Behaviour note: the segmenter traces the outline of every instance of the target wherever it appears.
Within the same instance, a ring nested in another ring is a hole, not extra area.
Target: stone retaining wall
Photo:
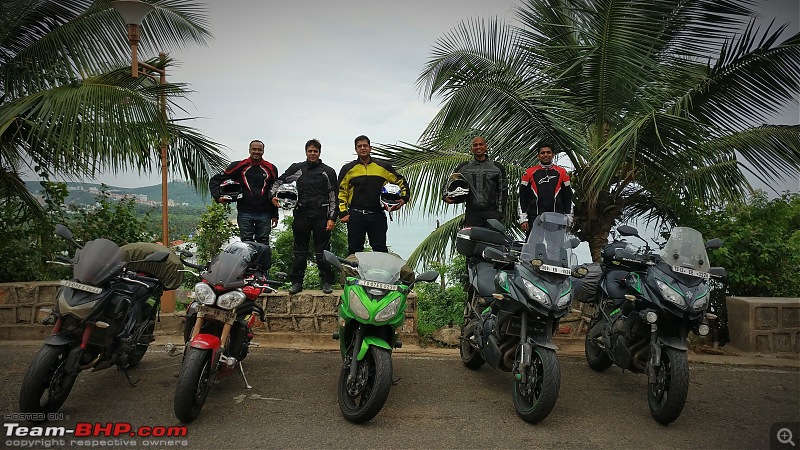
[[[327,295],[318,290],[307,290],[295,295],[290,295],[285,291],[263,295],[259,300],[267,315],[267,322],[259,325],[258,331],[264,332],[331,333],[337,329],[337,314],[342,290]],[[38,326],[53,308],[58,282],[46,282],[14,283],[0,283],[0,326],[21,325]],[[416,335],[416,294],[412,292],[407,300],[406,320],[401,333],[408,335]],[[186,303],[189,301],[187,291],[176,290],[176,300]],[[2,333],[0,337],[9,335],[11,333]]]
[[[727,297],[727,303],[729,332],[732,345],[738,349],[748,352],[785,354],[800,354],[800,298],[742,297]]]

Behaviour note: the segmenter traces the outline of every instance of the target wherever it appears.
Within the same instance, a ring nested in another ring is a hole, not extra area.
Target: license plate
[[[704,279],[710,279],[710,273],[696,270],[673,265],[671,268],[673,272],[687,275]]]
[[[102,288],[67,280],[61,280],[60,283],[61,286],[69,287],[75,289],[96,294],[102,293]]]
[[[568,268],[560,267],[549,265],[541,265],[538,270],[564,275],[571,275],[572,271]]]
[[[200,305],[198,309],[198,317],[211,318],[223,322],[233,322],[236,316],[235,311],[227,311],[209,307],[204,305]]]
[[[399,286],[394,285],[390,284],[371,281],[363,280],[358,280],[357,283],[358,285],[371,288],[375,288],[385,290],[399,290]]]

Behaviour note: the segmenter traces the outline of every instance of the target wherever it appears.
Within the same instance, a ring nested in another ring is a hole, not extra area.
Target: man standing
[[[330,249],[331,230],[335,227],[337,179],[335,171],[321,161],[321,143],[315,139],[311,139],[305,145],[306,160],[291,165],[278,179],[273,186],[271,192],[272,202],[275,207],[279,207],[279,200],[276,195],[282,185],[295,182],[298,200],[293,213],[292,231],[294,240],[292,268],[290,278],[292,285],[288,293],[295,294],[302,291],[309,250],[310,239],[313,234],[315,259],[320,275],[323,293],[332,293],[333,273],[331,267],[324,259],[323,251]]]
[[[397,210],[408,201],[410,193],[407,182],[388,162],[371,158],[371,147],[369,137],[362,135],[355,138],[355,148],[358,158],[346,164],[341,168],[338,179],[338,205],[340,221],[348,225],[348,254],[364,251],[365,239],[367,235],[373,251],[388,252],[386,242],[387,222],[380,196],[383,185],[389,183],[399,186],[401,199],[389,211]]]
[[[261,140],[252,140],[249,145],[249,158],[231,163],[224,171],[213,176],[209,182],[209,187],[212,197],[219,203],[228,203],[235,200],[237,204],[237,221],[240,231],[240,237],[242,241],[253,241],[269,245],[270,229],[278,224],[278,210],[270,201],[269,196],[270,190],[277,177],[277,170],[274,165],[263,159],[264,145]],[[237,199],[231,198],[221,192],[220,186],[228,180],[238,183],[241,190],[241,196]]]
[[[531,225],[538,215],[544,212],[557,212],[563,214],[570,214],[572,207],[572,192],[569,175],[565,169],[553,163],[554,153],[550,144],[541,144],[538,149],[539,164],[529,168],[523,174],[519,187],[519,210],[521,229],[527,233],[530,229]]]
[[[500,163],[488,159],[486,142],[483,137],[478,136],[472,139],[471,151],[474,156],[473,160],[462,163],[457,166],[453,173],[461,173],[469,185],[469,191],[467,195],[464,222],[464,227],[477,226],[485,226],[487,219],[493,218],[499,220],[503,219],[503,210],[508,198],[508,187],[505,169]],[[454,203],[454,199],[445,192],[442,200],[450,204]]]

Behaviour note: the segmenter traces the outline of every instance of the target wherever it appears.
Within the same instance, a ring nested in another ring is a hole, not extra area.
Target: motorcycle
[[[87,370],[96,371],[116,366],[122,371],[131,386],[135,386],[128,373],[129,369],[138,366],[154,338],[155,323],[163,291],[177,288],[181,282],[182,274],[177,270],[181,265],[176,256],[163,246],[147,243],[128,244],[122,247],[107,239],[94,239],[81,246],[75,241],[70,230],[61,224],[55,226],[55,233],[78,248],[73,259],[62,256],[51,262],[73,267],[73,279],[61,281],[53,311],[44,324],[54,323],[52,332],[34,358],[23,378],[19,401],[20,412],[27,414],[31,422],[43,422],[50,413],[57,412],[66,400],[80,372]]]
[[[561,214],[549,212],[536,217],[526,242],[519,248],[505,233],[502,224],[495,220],[489,220],[489,227],[474,227],[462,229],[457,235],[457,251],[468,257],[469,299],[465,306],[460,351],[461,361],[467,368],[476,370],[485,363],[513,374],[513,403],[517,414],[526,422],[537,423],[546,418],[555,406],[560,386],[560,369],[552,337],[559,320],[570,311],[572,288],[570,276],[579,277],[585,274],[585,270],[572,271],[577,261],[571,250],[581,242],[576,238],[568,238],[568,218]]]
[[[258,270],[257,261],[258,255],[269,249],[265,244],[238,241],[229,245],[205,266],[191,263],[182,258],[183,264],[200,272],[195,274],[201,279],[194,287],[194,300],[187,309],[184,336],[185,343],[182,365],[178,378],[174,399],[174,413],[181,422],[190,423],[198,417],[210,391],[217,381],[237,371],[243,380],[246,389],[252,388],[245,375],[242,362],[247,357],[253,336],[252,329],[258,316],[262,322],[266,321],[265,311],[255,302],[262,293],[275,291],[284,281],[266,280]],[[285,274],[277,272],[276,277],[285,278]],[[187,252],[183,252],[182,257],[192,256]]]
[[[689,227],[675,227],[661,252],[654,252],[634,227],[623,225],[616,230],[622,237],[637,237],[646,243],[639,248],[623,240],[616,240],[602,248],[602,273],[596,293],[589,301],[595,303],[596,307],[589,324],[585,342],[585,355],[589,367],[601,373],[613,364],[636,373],[646,373],[648,377],[648,404],[651,415],[658,423],[669,424],[678,418],[685,404],[689,386],[689,378],[687,337],[689,330],[704,337],[709,331],[708,320],[716,318],[713,314],[707,314],[710,295],[710,277],[725,277],[724,267],[710,267],[706,250],[722,247],[722,240],[714,239],[704,243],[701,233]]]
[[[421,282],[434,282],[439,274],[435,271],[427,271],[413,279],[413,272],[409,275],[403,259],[392,254],[379,252],[359,252],[354,255],[357,261],[340,258],[328,251],[323,251],[326,261],[347,274],[356,272],[355,276],[347,276],[338,313],[338,331],[333,333],[333,338],[338,340],[343,361],[338,382],[338,402],[343,418],[355,423],[367,422],[379,413],[388,397],[392,381],[392,368],[391,351],[402,346],[398,335],[404,323],[407,297],[414,284]]]

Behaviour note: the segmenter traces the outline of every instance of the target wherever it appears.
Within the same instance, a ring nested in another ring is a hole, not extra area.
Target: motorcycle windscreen
[[[699,271],[706,272],[709,270],[710,266],[702,234],[698,231],[688,227],[675,227],[671,232],[670,237],[660,255],[667,264],[692,269]]]
[[[532,224],[528,238],[521,250],[521,259],[524,263],[528,263],[532,260],[539,259],[545,264],[560,267],[570,267],[572,252],[568,239],[568,221],[565,215],[553,212],[547,212],[538,216]]]
[[[225,288],[232,289],[244,286],[244,279],[246,270],[248,266],[248,261],[239,254],[223,252],[213,258],[209,265],[208,270],[201,275],[205,280],[214,285],[220,285]]]
[[[402,258],[391,254],[380,252],[357,252],[355,255],[358,261],[358,270],[359,278],[370,281],[393,284],[400,279],[401,270],[405,262]]]
[[[87,242],[85,246],[76,254],[77,262],[73,269],[73,274],[76,281],[93,286],[100,286],[109,280],[118,273],[124,267],[123,252],[117,244],[107,239],[102,238]]]

